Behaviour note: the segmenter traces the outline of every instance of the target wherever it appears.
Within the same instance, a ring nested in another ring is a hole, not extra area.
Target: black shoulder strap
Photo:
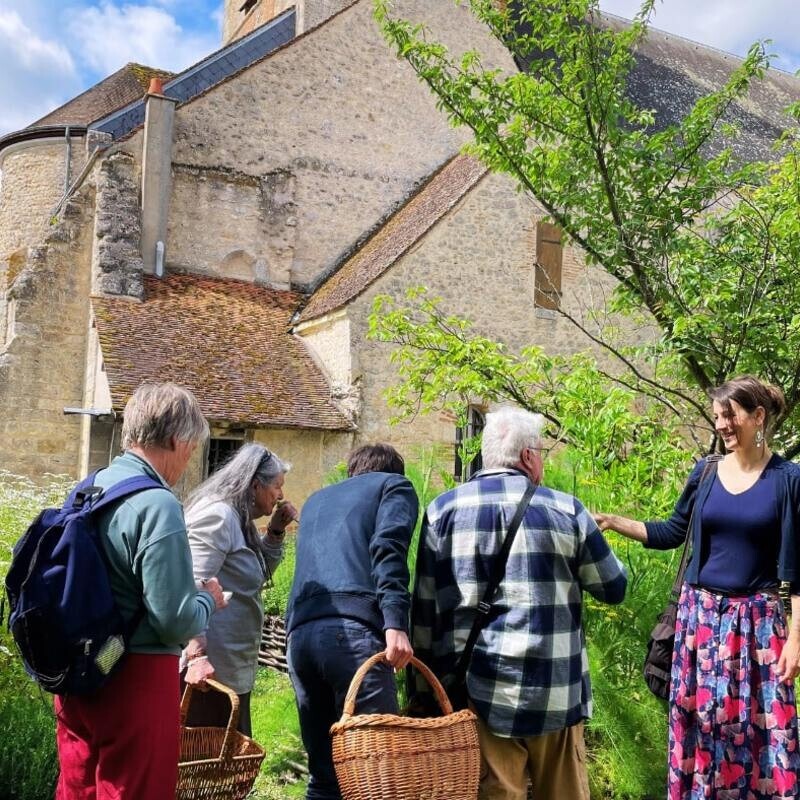
[[[459,680],[465,676],[472,652],[481,630],[486,623],[492,606],[492,601],[505,574],[508,557],[517,531],[529,506],[536,489],[534,483],[529,483],[516,509],[515,514],[511,521],[500,551],[492,566],[492,571],[484,595],[477,608],[475,618],[463,651],[454,671],[454,677]]]
[[[671,590],[671,597],[676,601],[679,597],[690,555],[690,542],[692,526],[695,513],[697,494],[709,474],[716,474],[717,468],[717,463],[722,460],[722,456],[718,455],[708,455],[697,488],[689,520],[680,563],[676,577]]]

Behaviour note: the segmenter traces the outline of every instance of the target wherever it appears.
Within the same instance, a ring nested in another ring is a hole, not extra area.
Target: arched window
[[[464,481],[468,479],[482,468],[482,460],[480,452],[478,439],[485,426],[485,419],[484,412],[476,406],[469,406],[467,413],[467,425],[456,427],[455,446],[455,458],[454,477],[459,481]]]

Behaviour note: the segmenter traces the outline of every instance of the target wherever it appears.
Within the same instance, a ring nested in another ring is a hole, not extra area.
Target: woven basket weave
[[[452,707],[442,686],[433,674],[422,662],[413,658],[412,663],[431,685],[444,716],[420,719],[387,714],[354,715],[355,701],[361,683],[368,670],[385,658],[385,653],[379,653],[369,659],[358,669],[351,682],[340,721],[331,727],[333,759],[343,800],[476,800],[480,768],[479,747],[475,714],[468,710],[453,713]]]
[[[186,727],[185,723],[194,688],[187,684],[181,703],[181,743],[178,786],[175,800],[243,800],[249,792],[258,774],[265,755],[264,749],[254,741],[237,730],[239,715],[239,698],[231,689],[213,680],[207,680],[208,686],[227,695],[231,703],[231,715],[226,728],[212,727]]]

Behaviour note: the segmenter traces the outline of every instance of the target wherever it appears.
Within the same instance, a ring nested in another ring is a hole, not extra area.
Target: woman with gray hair
[[[201,686],[211,676],[234,690],[240,698],[239,731],[251,736],[250,695],[255,679],[258,652],[264,616],[261,591],[282,559],[285,528],[298,516],[294,505],[283,501],[284,477],[291,467],[261,444],[245,444],[226,464],[192,492],[187,501],[185,514],[196,580],[204,581],[215,578],[231,593],[228,607],[213,618],[204,634],[193,639],[184,651],[185,682]],[[208,692],[192,700],[187,724],[199,726],[226,726],[230,711],[227,698],[217,692]],[[261,536],[254,522],[257,518],[272,515],[265,535]]]

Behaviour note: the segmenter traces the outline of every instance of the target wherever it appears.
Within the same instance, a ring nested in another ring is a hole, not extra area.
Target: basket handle
[[[389,663],[386,655],[386,651],[382,651],[367,659],[358,669],[353,677],[345,699],[341,721],[345,721],[354,715],[356,698],[362,682],[366,674],[372,667],[381,662]],[[449,699],[443,687],[432,671],[421,661],[412,656],[411,663],[422,675],[432,688],[444,716],[453,713],[453,709]]]
[[[231,711],[220,753],[220,758],[225,761],[232,761],[234,744],[237,737],[239,716],[239,696],[231,689],[218,681],[208,678],[205,682],[207,686],[219,692],[226,694],[231,704]],[[180,707],[180,722],[181,728],[185,725],[192,697],[195,691],[199,691],[192,685],[187,683],[185,688]]]

